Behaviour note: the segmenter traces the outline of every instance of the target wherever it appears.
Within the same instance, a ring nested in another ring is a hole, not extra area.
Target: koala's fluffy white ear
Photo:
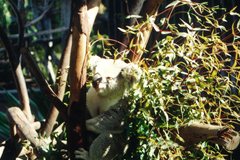
[[[102,59],[98,56],[90,56],[89,60],[88,65],[91,70],[95,70],[93,69],[97,66],[98,62]]]
[[[127,81],[128,87],[129,87],[136,83],[140,80],[142,73],[142,71],[136,64],[130,63],[120,71],[122,72],[120,73],[123,78]]]

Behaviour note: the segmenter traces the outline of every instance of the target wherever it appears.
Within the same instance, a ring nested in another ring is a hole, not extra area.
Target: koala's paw
[[[88,151],[87,152],[84,148],[80,148],[74,152],[75,156],[75,159],[89,160]]]

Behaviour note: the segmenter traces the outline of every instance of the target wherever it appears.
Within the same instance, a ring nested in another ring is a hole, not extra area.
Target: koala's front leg
[[[105,132],[114,133],[122,133],[124,129],[125,124],[124,123],[124,118],[126,115],[126,109],[121,107],[117,107],[117,108],[112,109],[105,112],[96,117],[89,119],[86,122],[86,126],[87,130],[95,133],[100,134]]]
[[[74,152],[75,156],[75,159],[88,160],[90,160],[88,153],[88,151],[87,151],[83,148],[81,148],[79,149]]]

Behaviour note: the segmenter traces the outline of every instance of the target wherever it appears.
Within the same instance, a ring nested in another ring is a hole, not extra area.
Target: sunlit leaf
[[[126,19],[137,18],[138,19],[143,17],[139,15],[128,15],[126,18]]]
[[[124,33],[128,33],[127,32],[125,29],[118,27],[119,30]]]
[[[236,6],[230,11],[230,15],[235,16],[233,15],[240,17],[240,14],[234,11],[236,10],[238,6]]]

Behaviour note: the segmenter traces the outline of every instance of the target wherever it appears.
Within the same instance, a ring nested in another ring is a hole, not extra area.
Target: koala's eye
[[[99,83],[102,81],[102,77],[98,78],[93,80],[92,84],[94,88],[98,88]]]
[[[101,75],[97,73],[97,75],[96,73],[93,77],[92,83],[94,87],[97,87],[102,80],[102,79]]]
[[[112,80],[114,78],[110,77],[106,77],[107,80]]]

